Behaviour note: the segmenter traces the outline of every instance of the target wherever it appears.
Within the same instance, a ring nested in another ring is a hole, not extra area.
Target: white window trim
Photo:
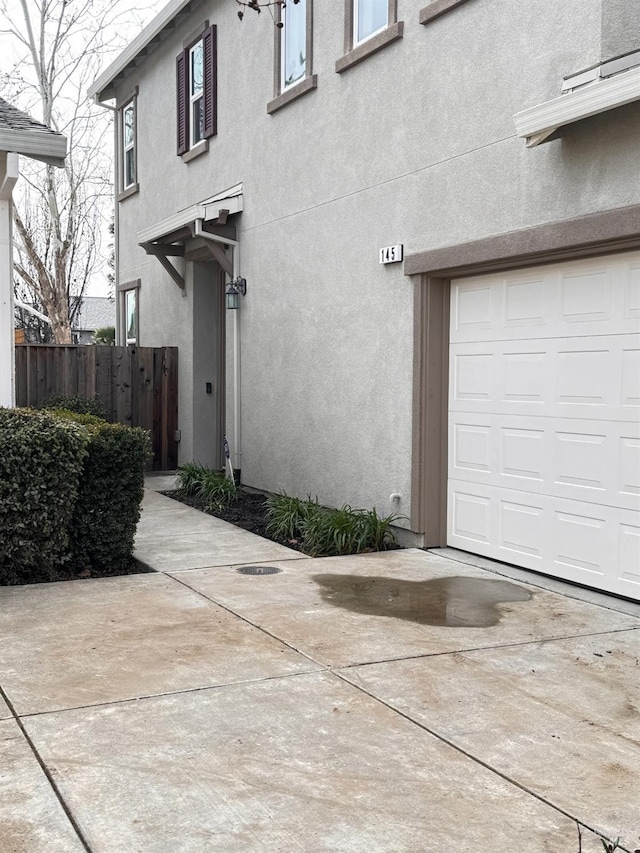
[[[122,191],[126,191],[137,184],[136,163],[136,127],[135,98],[133,98],[121,108],[122,125],[121,129],[122,133],[121,137],[122,151]],[[128,146],[126,142],[126,128],[125,113],[131,108],[133,119],[133,128],[132,141]],[[133,151],[133,180],[127,184],[127,155],[128,151]]]
[[[131,289],[124,292],[124,329],[125,345],[137,345],[139,334],[138,328],[137,305],[137,289]],[[134,296],[135,301],[133,313],[135,319],[136,331],[135,337],[129,337],[128,332],[128,328],[129,308],[128,304],[130,296]]]
[[[141,281],[138,279],[121,284],[117,286],[118,306],[117,341],[121,345],[127,346],[132,345],[138,346],[140,338],[140,289]],[[127,310],[127,302],[128,294],[135,293],[135,306],[136,338],[128,337]]]
[[[196,101],[203,99],[202,109],[204,110],[204,78],[202,87],[195,93],[192,92],[192,84],[193,80],[192,73],[192,59],[194,51],[200,47],[203,59],[203,76],[204,74],[204,49],[203,40],[201,39],[189,48],[188,55],[189,60],[187,69],[189,96],[189,149],[191,150],[202,142],[203,138],[195,139],[196,122],[194,116],[194,106]]]
[[[389,27],[389,12],[387,7],[386,21],[383,25],[363,38],[358,38],[359,7],[362,2],[366,2],[366,0],[353,0],[353,47],[356,47],[367,42],[376,35]]]
[[[287,6],[281,8],[281,16],[280,20],[284,26],[279,30],[280,42],[280,82],[279,91],[283,93],[300,84],[308,75],[308,55],[307,34],[308,30],[307,17],[310,11],[306,2],[304,6],[305,12],[305,62],[302,74],[294,81],[287,84],[285,79],[286,63]]]

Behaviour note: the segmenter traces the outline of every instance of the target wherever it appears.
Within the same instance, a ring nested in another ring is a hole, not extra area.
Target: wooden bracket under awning
[[[159,261],[178,287],[183,290],[185,289],[185,282],[184,278],[178,271],[174,265],[169,261],[169,257],[184,257],[185,253],[185,249],[184,245],[168,243],[143,243],[142,246],[146,253],[157,257]]]
[[[227,276],[233,277],[233,260],[226,244],[230,241],[235,245],[236,237],[236,225],[232,223],[231,217],[242,212],[242,184],[238,184],[226,191],[182,210],[159,222],[145,228],[138,232],[138,243],[148,254],[156,257],[178,287],[182,290],[186,290],[184,276],[168,258],[181,257],[191,260],[194,252],[205,252],[214,259]],[[193,237],[199,237],[200,241],[194,250]],[[196,233],[196,223],[201,223],[200,227],[204,233]]]

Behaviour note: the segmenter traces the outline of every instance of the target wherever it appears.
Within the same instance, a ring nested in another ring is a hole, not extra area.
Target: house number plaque
[[[379,249],[379,264],[386,264],[400,262],[403,260],[403,244],[397,244],[395,245]]]

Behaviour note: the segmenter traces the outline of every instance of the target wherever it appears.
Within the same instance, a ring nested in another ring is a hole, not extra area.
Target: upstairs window
[[[274,98],[267,105],[267,112],[271,114],[316,88],[318,76],[312,73],[313,23],[313,0],[287,0],[275,6],[275,17],[277,26],[275,30],[275,52]]]
[[[216,26],[210,26],[199,37],[186,46],[177,58],[177,155],[185,154],[201,145],[204,141],[215,135],[217,131]]]
[[[389,22],[389,4],[388,0],[353,0],[354,4],[354,15],[353,19],[354,23],[353,40],[354,46],[368,39],[375,34],[386,28]]]
[[[136,163],[135,140],[135,104],[132,99],[122,110],[122,190],[126,190],[135,185],[136,181]]]
[[[307,5],[306,0],[299,0],[298,4],[289,0],[282,10],[282,27],[280,31],[281,44],[280,48],[281,56],[281,80],[280,91],[283,91],[305,77],[307,72]]]
[[[192,47],[189,52],[189,88],[190,100],[188,121],[190,134],[190,149],[204,138],[204,94],[203,71],[203,43],[201,39],[197,44]]]
[[[396,41],[402,38],[404,25],[403,21],[398,21],[397,14],[398,0],[345,0],[345,38],[344,55],[338,58],[334,67],[337,73],[344,72]]]
[[[116,120],[118,141],[116,146],[117,168],[117,201],[122,201],[138,192],[137,147],[137,98],[138,90],[136,86],[133,91],[128,92],[126,96],[118,103]]]

